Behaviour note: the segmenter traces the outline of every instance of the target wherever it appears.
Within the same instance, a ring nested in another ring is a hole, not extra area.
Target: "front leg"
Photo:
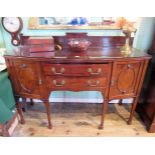
[[[122,103],[123,101],[123,99],[120,99],[118,103],[120,105],[124,104]]]
[[[105,98],[102,104],[102,109],[101,118],[101,122],[98,128],[101,129],[105,128],[104,127],[104,121],[105,115],[107,110],[108,100],[109,99]]]
[[[132,124],[132,121],[135,111],[138,101],[138,97],[136,97],[133,102],[132,105],[132,106],[129,119],[127,122],[127,124],[130,124],[128,125]]]
[[[33,106],[34,106],[34,104],[33,99],[30,99],[30,105]]]
[[[18,113],[20,117],[20,120],[21,124],[24,124],[25,122],[23,115],[21,103],[19,102],[19,98],[16,98],[16,105]]]
[[[22,109],[25,113],[27,110],[27,105],[26,98],[22,98]]]
[[[50,105],[49,101],[44,101],[44,103],[46,110],[48,122],[48,128],[51,129],[52,129],[51,118],[51,112]]]

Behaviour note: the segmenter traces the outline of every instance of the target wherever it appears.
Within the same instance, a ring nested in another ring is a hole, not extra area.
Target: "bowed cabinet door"
[[[142,73],[143,61],[137,60],[138,61],[133,61],[117,62],[115,63],[112,75],[112,77],[110,89],[110,99],[116,99],[128,97],[132,97],[137,94],[136,93],[139,85],[140,80],[140,76],[142,76]]]
[[[35,62],[28,60],[10,60],[9,65],[9,69],[10,75],[14,88],[16,95],[22,95],[28,97],[36,98],[40,98],[40,97],[41,91],[40,93],[41,88],[40,87],[42,83],[42,80],[40,74],[40,66],[39,62]]]

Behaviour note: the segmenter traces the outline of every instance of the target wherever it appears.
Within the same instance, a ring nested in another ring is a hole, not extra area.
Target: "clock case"
[[[20,23],[20,25],[17,31],[13,32],[8,31],[5,27],[4,24],[4,18],[6,17],[2,17],[2,25],[5,30],[11,35],[11,43],[15,46],[21,45],[20,44],[20,40],[18,36],[19,32],[21,31],[23,27],[23,23],[21,18],[19,17],[17,17]],[[13,41],[18,41],[16,43]]]

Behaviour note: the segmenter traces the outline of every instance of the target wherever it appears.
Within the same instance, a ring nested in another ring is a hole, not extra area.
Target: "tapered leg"
[[[45,106],[47,115],[48,123],[48,128],[51,129],[52,129],[51,118],[51,116],[50,103],[47,101],[44,102]]]
[[[121,105],[122,105],[122,103],[123,99],[120,99],[118,104]]]
[[[10,135],[6,126],[7,125],[3,125],[2,130],[2,136],[6,137],[10,137]]]
[[[129,123],[129,126],[132,122],[132,121],[135,111],[137,105],[138,99],[138,97],[136,97],[133,102],[132,105],[129,119],[127,122],[128,125]]]
[[[102,109],[101,118],[101,122],[98,128],[101,129],[105,128],[104,127],[104,118],[107,110],[108,100],[106,98],[102,104]]]
[[[33,100],[31,98],[30,100],[30,105],[33,106],[34,104]]]
[[[24,124],[25,122],[23,115],[22,108],[21,104],[17,98],[16,103],[16,105],[18,113],[20,117],[20,120],[21,124]]]
[[[27,111],[27,107],[26,98],[22,98],[22,108],[25,113]]]

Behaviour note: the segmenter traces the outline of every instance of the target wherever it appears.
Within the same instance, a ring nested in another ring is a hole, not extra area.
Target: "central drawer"
[[[111,65],[107,63],[108,64],[51,64],[45,63],[43,66],[43,70],[45,75],[49,75],[62,76],[108,76],[110,73],[110,69]]]
[[[56,77],[46,76],[45,78],[47,85],[48,83],[47,87],[50,89],[59,90],[94,90],[96,88],[105,88],[107,86],[108,82],[108,78],[104,77],[93,78],[87,77],[88,78],[80,77]]]

